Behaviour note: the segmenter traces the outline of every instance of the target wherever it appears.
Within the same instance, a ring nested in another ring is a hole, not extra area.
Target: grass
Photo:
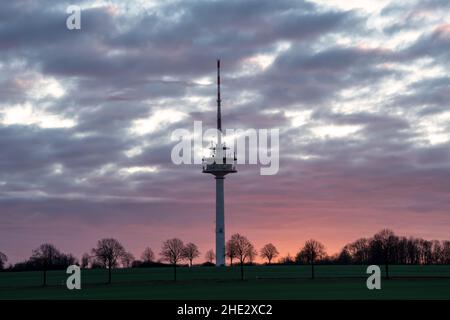
[[[172,268],[124,269],[113,270],[113,284],[106,284],[108,274],[106,270],[82,270],[82,290],[67,290],[65,284],[68,275],[63,271],[48,271],[48,287],[42,287],[42,272],[0,272],[0,299],[450,299],[450,265],[445,266],[390,266],[391,280],[382,280],[382,290],[368,290],[366,286],[366,266],[316,266],[316,279],[310,280],[310,266],[253,266],[245,268],[246,281],[239,281],[240,272],[238,267],[226,268],[202,267],[178,268],[178,282],[172,281],[173,272]]]

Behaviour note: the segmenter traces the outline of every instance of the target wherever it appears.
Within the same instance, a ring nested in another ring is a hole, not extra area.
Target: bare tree
[[[432,250],[432,242],[424,239],[420,239],[421,253],[421,259],[423,264],[431,264],[433,259]]]
[[[279,254],[279,253],[275,246],[271,243],[270,243],[268,244],[267,244],[261,249],[260,254],[261,257],[266,259],[268,260],[268,264],[271,264],[272,259],[276,258]]]
[[[162,248],[160,254],[163,260],[168,262],[173,265],[174,271],[174,279],[176,282],[177,278],[177,274],[176,271],[177,263],[182,259],[183,259],[184,248],[184,244],[183,243],[180,239],[174,238],[175,239],[170,239],[165,241],[162,245]]]
[[[350,250],[348,245],[344,246],[340,253],[333,257],[331,259],[340,264],[350,264],[354,261],[351,260],[353,259],[351,253],[350,255]]]
[[[301,261],[309,263],[311,266],[311,278],[314,279],[315,275],[314,266],[316,261],[321,259],[326,256],[325,248],[323,244],[313,239],[309,239],[311,240],[306,241],[304,246],[298,254],[296,258],[297,262]]]
[[[354,262],[360,264],[367,264],[369,261],[369,257],[370,253],[369,248],[369,240],[365,238],[361,238],[347,245],[348,252],[350,253]]]
[[[88,253],[84,253],[81,259],[81,268],[87,268],[89,265],[91,257],[90,257]]]
[[[443,247],[440,242],[441,241],[435,240],[433,240],[431,241],[432,245],[432,263],[437,264],[443,264],[444,258],[444,254],[443,256],[444,250],[443,252]]]
[[[228,257],[230,260],[230,265],[233,266],[233,258],[234,260],[237,256],[236,255],[235,249],[232,243],[231,238],[228,242],[227,240],[225,252],[227,258]]]
[[[389,279],[389,265],[394,254],[395,247],[398,240],[393,231],[388,229],[384,229],[374,235],[373,242],[375,247],[377,247],[380,251],[385,267],[386,278]]]
[[[126,252],[122,255],[121,260],[122,266],[125,268],[130,268],[135,260],[135,258],[133,254],[129,252]]]
[[[289,253],[288,252],[287,256],[280,258],[279,262],[282,264],[288,265],[292,265],[295,264],[295,260],[293,259]]]
[[[443,241],[443,263],[446,264],[450,264],[450,241]]]
[[[252,255],[254,256],[257,254],[255,249],[251,242],[244,236],[243,236],[238,233],[237,233],[233,235],[232,236],[230,240],[230,244],[233,248],[236,254],[236,256],[239,260],[240,261],[241,273],[241,280],[244,280],[244,265],[245,261],[251,257]]]
[[[111,273],[112,269],[118,265],[118,260],[124,256],[126,252],[124,248],[117,239],[110,238],[106,238],[98,241],[97,247],[92,249],[92,253],[103,266],[108,269],[108,283],[111,283]]]
[[[4,253],[0,252],[0,270],[4,269],[5,265],[8,260],[8,258]]]
[[[196,245],[193,243],[189,243],[185,246],[183,254],[183,258],[189,261],[189,266],[192,267],[192,265],[193,259],[194,259],[200,256],[200,252],[198,249],[197,245]]]
[[[400,264],[407,264],[408,254],[407,255],[408,249],[408,239],[405,237],[400,237],[398,240],[396,252],[396,259],[395,263]]]
[[[31,260],[41,268],[43,272],[43,286],[47,286],[47,271],[50,270],[57,260],[61,257],[61,253],[51,244],[47,243],[40,245],[37,249],[33,250]]]
[[[214,251],[212,250],[208,250],[205,255],[205,258],[208,263],[213,263],[216,257]]]
[[[150,247],[146,247],[143,252],[141,256],[141,260],[142,258],[143,262],[147,262],[145,263],[153,262],[155,260],[155,256],[151,248]]]
[[[406,255],[407,253],[407,259],[408,263],[412,264],[416,264],[420,262],[419,247],[419,240],[412,237],[410,237],[407,241],[407,250]]]

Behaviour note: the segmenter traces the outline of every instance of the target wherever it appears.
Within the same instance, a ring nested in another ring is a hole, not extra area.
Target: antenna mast
[[[221,118],[221,105],[220,86],[220,59],[218,59],[217,62],[217,128],[220,132],[222,131]]]

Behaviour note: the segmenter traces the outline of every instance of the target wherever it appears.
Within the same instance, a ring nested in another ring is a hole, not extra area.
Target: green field
[[[310,266],[253,266],[244,268],[246,280],[240,281],[239,267],[220,268],[208,267],[178,268],[178,281],[172,281],[173,272],[172,268],[118,269],[113,271],[113,284],[107,285],[107,271],[102,269],[82,270],[82,290],[68,290],[65,286],[66,276],[65,271],[48,271],[48,287],[41,287],[42,272],[0,272],[0,299],[450,299],[450,266],[390,266],[391,280],[382,279],[382,290],[367,290],[366,285],[366,266],[316,266],[316,279],[310,279]]]

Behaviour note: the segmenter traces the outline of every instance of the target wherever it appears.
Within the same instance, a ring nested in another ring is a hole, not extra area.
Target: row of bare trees
[[[320,242],[313,240],[306,241],[304,248],[299,251],[294,259],[289,256],[281,258],[279,263],[286,264],[310,264],[312,269],[312,277],[314,277],[314,266],[316,263],[327,264],[342,264],[340,265],[352,264],[371,265],[369,264],[384,265],[386,278],[390,278],[389,269],[389,265],[420,264],[450,264],[450,241],[427,240],[411,237],[407,238],[398,236],[390,229],[383,229],[370,238],[361,238],[344,246],[344,247],[339,253],[332,256],[328,256],[325,251],[324,247]]]
[[[32,255],[27,261],[18,263],[14,265],[14,270],[20,271],[23,270],[43,270],[43,286],[47,286],[47,271],[52,270],[57,270],[67,268],[67,266],[72,265],[77,263],[77,259],[73,255],[69,254],[65,254],[56,249],[54,245],[46,243],[44,243],[34,250],[32,251]],[[6,255],[0,252],[0,269],[3,269],[5,264],[8,260]]]
[[[390,229],[386,229],[376,234],[373,238],[361,238],[345,246],[340,254],[340,260],[344,263],[366,264],[379,262],[382,257],[382,250],[384,246],[389,247],[389,249],[386,253],[389,259],[392,264],[450,264],[450,241],[426,240],[418,238],[408,237],[398,237]]]
[[[91,267],[102,266],[109,270],[108,277],[108,282],[111,283],[111,269],[118,266],[120,260],[123,267],[138,266],[142,264],[145,266],[155,263],[155,255],[150,247],[147,247],[142,254],[140,261],[135,261],[133,256],[129,254],[117,240],[113,239],[102,239],[98,243],[96,248],[92,249],[92,255],[87,254],[83,255],[81,266],[84,268],[91,264]],[[191,268],[193,261],[201,255],[197,245],[190,243],[184,245],[183,241],[177,238],[173,238],[163,242],[160,254],[161,259],[158,261],[163,261],[173,266],[174,281],[177,279],[177,266],[183,262],[187,262]],[[244,279],[244,264],[253,262],[255,258],[258,254],[253,245],[246,237],[239,234],[233,234],[226,245],[226,254],[229,258],[232,266],[234,258],[239,261],[241,268],[241,278]],[[280,254],[273,244],[269,243],[261,249],[260,256],[268,260],[269,263]],[[208,250],[205,255],[208,264],[212,265],[215,258],[214,250]]]
[[[328,256],[322,243],[313,239],[306,241],[294,258],[287,256],[278,260],[277,264],[309,264],[311,268],[311,278],[315,277],[315,264],[384,264],[387,279],[389,276],[389,266],[393,264],[450,264],[450,241],[431,241],[410,237],[399,237],[392,231],[385,228],[370,238],[362,238],[346,245],[339,253],[332,256]],[[117,240],[112,238],[106,238],[98,241],[96,247],[82,256],[80,264],[82,268],[104,268],[108,270],[108,283],[111,283],[111,270],[121,265],[126,268],[133,267],[143,267],[167,263],[173,266],[175,281],[177,276],[177,266],[183,262],[192,266],[194,260],[200,256],[200,252],[197,246],[193,243],[184,244],[180,239],[175,238],[164,241],[161,247],[158,261],[150,247],[145,248],[141,256],[141,260],[136,260],[132,254],[126,251],[122,244]],[[32,256],[26,261],[10,266],[10,270],[43,270],[43,286],[47,285],[47,270],[64,269],[69,265],[79,263],[73,255],[62,253],[51,244],[43,244],[32,252]],[[243,235],[236,233],[226,243],[226,255],[232,267],[235,260],[239,263],[241,279],[244,279],[244,264],[253,263],[258,255],[270,265],[279,255],[277,248],[271,243],[265,244],[258,253],[253,244]],[[214,250],[210,250],[205,253],[206,265],[212,265],[215,258]],[[8,259],[6,255],[0,252],[0,269],[4,268]]]
[[[244,279],[244,265],[249,262],[253,262],[255,258],[258,254],[252,243],[244,236],[238,233],[232,235],[230,239],[226,244],[226,255],[230,260],[230,264],[233,265],[233,260],[238,259],[240,266],[241,279]],[[190,243],[184,246],[182,241],[176,238],[168,240],[163,243],[161,252],[160,254],[164,261],[166,261],[173,265],[174,271],[174,280],[176,280],[176,268],[178,263],[183,260],[188,260],[191,267],[192,265],[192,260],[200,254],[195,244]],[[267,259],[269,263],[280,254],[273,244],[269,243],[261,249],[260,256]],[[210,265],[214,261],[215,255],[213,251],[209,250],[205,256]]]
[[[146,266],[156,263],[155,255],[150,247],[145,248],[141,256],[141,260],[135,260],[134,256],[125,250],[118,240],[111,238],[99,240],[96,247],[92,249],[92,255],[84,254],[82,260],[81,267],[86,268],[90,263],[92,267],[101,266],[108,269],[108,283],[111,283],[111,270],[118,266],[120,261],[123,267],[127,268],[143,264]],[[164,261],[172,265],[174,269],[174,281],[177,276],[176,271],[177,265],[182,261],[187,261],[191,267],[194,259],[200,257],[200,252],[197,246],[193,243],[189,243],[184,245],[183,241],[177,238],[173,238],[163,242],[160,254],[161,258],[160,261]],[[206,253],[206,259],[211,263],[215,259],[214,252],[211,250]]]
[[[418,238],[409,237],[409,238],[397,236],[391,229],[384,229],[377,233],[371,238],[362,238],[346,245],[335,259],[338,263],[345,264],[385,264],[386,277],[389,278],[389,265],[396,264],[450,264],[450,241],[426,240]]]

